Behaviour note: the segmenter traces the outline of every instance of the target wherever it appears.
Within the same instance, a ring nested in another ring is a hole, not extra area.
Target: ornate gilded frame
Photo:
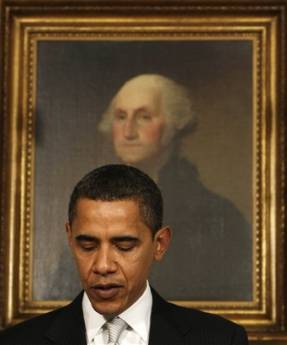
[[[1,277],[0,281],[2,326],[6,326],[62,305],[67,301],[32,301],[31,276],[33,241],[33,219],[34,137],[34,112],[36,85],[35,66],[37,62],[36,49],[38,40],[81,39],[93,40],[152,37],[156,38],[175,39],[179,38],[200,39],[234,38],[252,40],[254,49],[253,94],[253,206],[254,258],[254,299],[250,302],[202,302],[186,301],[177,303],[217,313],[243,324],[248,329],[250,340],[287,340],[286,307],[286,259],[285,236],[286,227],[285,214],[285,154],[286,118],[285,84],[286,24],[286,1],[268,1],[262,2],[253,0],[225,1],[109,1],[18,0],[5,0],[1,2],[2,18],[2,43],[1,66],[2,80],[1,91],[1,147],[2,151],[1,170]]]

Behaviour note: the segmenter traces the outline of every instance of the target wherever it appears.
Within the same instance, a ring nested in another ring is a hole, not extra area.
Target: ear
[[[72,230],[70,224],[67,222],[65,225],[66,232],[69,245],[71,246],[72,240]]]
[[[160,261],[164,255],[168,248],[170,243],[171,237],[171,229],[168,227],[164,227],[157,231],[156,235],[155,233],[154,242],[154,258],[156,261]]]

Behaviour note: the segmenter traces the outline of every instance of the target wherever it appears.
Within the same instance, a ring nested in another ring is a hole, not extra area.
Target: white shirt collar
[[[106,321],[104,317],[93,309],[93,308],[86,292],[85,291],[83,296],[82,303],[82,307],[85,324],[87,340],[88,345],[90,343],[97,333],[101,331],[102,327]]]
[[[146,288],[144,292],[133,305],[132,304],[129,308],[119,315],[144,341],[146,343],[148,342],[150,325],[150,319],[152,307],[152,296],[150,287],[148,281]],[[88,343],[94,338],[96,334],[102,331],[102,327],[107,320],[100,314],[94,310],[88,297],[85,291],[83,298],[82,303],[83,314],[85,323],[87,339]]]
[[[119,315],[144,341],[146,343],[148,342],[150,325],[150,319],[152,307],[152,296],[150,287],[148,283],[144,292],[134,304],[129,307],[129,308]]]

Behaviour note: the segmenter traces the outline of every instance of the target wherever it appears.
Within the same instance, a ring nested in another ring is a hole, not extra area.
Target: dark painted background
[[[73,186],[82,175],[96,166],[113,160],[112,152],[99,135],[96,129],[100,116],[116,91],[127,79],[142,73],[160,73],[185,85],[190,90],[199,124],[197,130],[183,141],[182,154],[196,165],[203,181],[210,189],[232,201],[251,224],[252,218],[252,45],[250,41],[229,41],[121,42],[90,42],[46,41],[38,44],[36,109],[35,196],[34,223],[35,229],[33,293],[35,299],[70,298],[76,293],[78,286],[68,282],[77,279],[66,243],[64,228],[66,218],[68,199]],[[56,284],[59,274],[66,279],[65,287]]]

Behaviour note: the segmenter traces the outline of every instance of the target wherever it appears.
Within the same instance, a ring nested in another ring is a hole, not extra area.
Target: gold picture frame
[[[287,1],[266,1],[262,4],[257,0],[221,1],[91,1],[86,0],[65,2],[61,0],[3,0],[1,4],[2,16],[2,44],[1,65],[2,69],[1,130],[2,145],[1,178],[1,227],[0,286],[2,327],[7,326],[66,304],[67,300],[33,300],[33,256],[35,252],[35,209],[37,197],[36,176],[38,170],[35,132],[38,125],[37,94],[39,86],[38,74],[42,71],[38,65],[41,42],[131,42],[140,41],[183,42],[220,41],[249,42],[252,52],[252,111],[251,178],[252,182],[251,203],[253,249],[252,265],[252,300],[221,300],[217,301],[189,300],[174,302],[190,307],[194,307],[220,314],[245,326],[251,340],[287,340],[286,307],[286,259],[285,236],[286,227],[285,212],[285,182],[286,96],[285,91],[286,17]]]

